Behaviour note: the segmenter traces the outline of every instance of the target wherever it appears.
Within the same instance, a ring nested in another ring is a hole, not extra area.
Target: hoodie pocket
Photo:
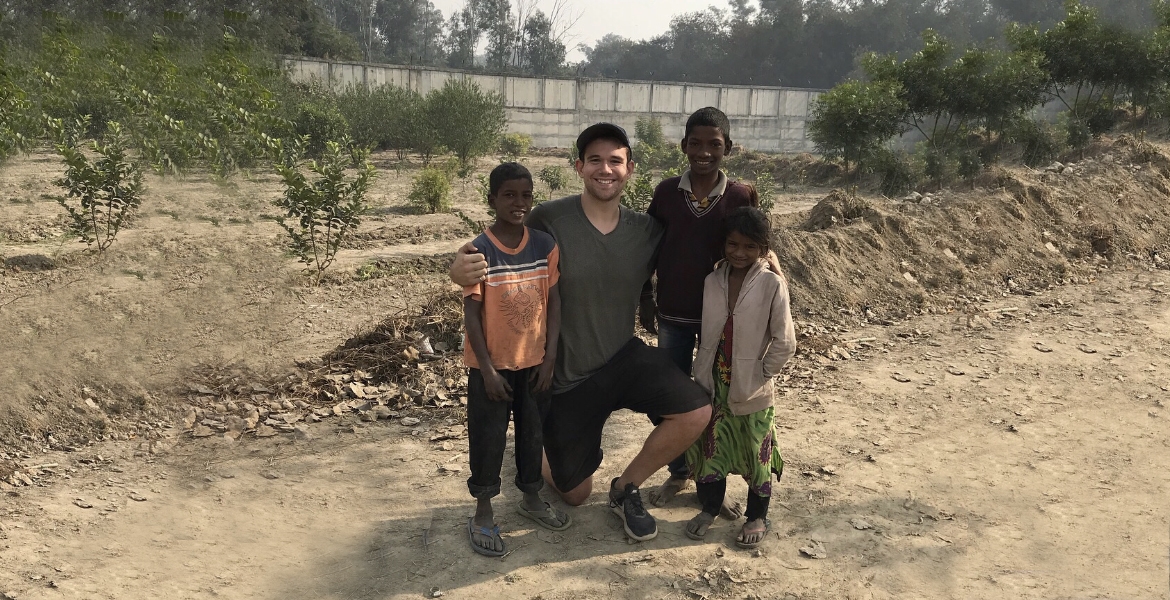
[[[741,403],[750,401],[763,389],[766,379],[763,373],[763,361],[755,358],[734,359],[734,369],[732,373],[732,383],[729,402],[734,403]]]

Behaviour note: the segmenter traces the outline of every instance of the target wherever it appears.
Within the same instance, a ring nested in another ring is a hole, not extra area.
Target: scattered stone
[[[280,479],[282,476],[281,474],[274,471],[267,471],[260,473],[265,479],[274,480]]]
[[[384,420],[392,418],[394,415],[394,411],[385,406],[380,405],[374,407],[372,413],[376,420]]]
[[[452,464],[446,464],[439,467],[440,472],[448,473],[453,474],[458,474],[462,472],[462,466],[458,464]]]
[[[1045,172],[1056,173],[1061,173],[1066,169],[1065,165],[1057,161],[1045,168]]]
[[[855,529],[861,531],[873,529],[873,525],[866,521],[862,519],[858,518],[854,518],[849,521],[850,525]]]
[[[77,498],[73,500],[73,504],[81,508],[85,509],[89,509],[93,507],[93,505],[85,500],[81,498]]]
[[[439,598],[444,595],[442,591],[437,587],[432,587],[428,594],[428,598]]]
[[[255,433],[256,437],[263,438],[271,437],[277,435],[277,431],[273,428],[267,425],[261,425],[257,427]]]
[[[1082,352],[1088,354],[1096,354],[1097,350],[1085,344],[1082,344],[1077,347]]]
[[[1055,254],[1060,252],[1059,251],[1055,245],[1051,242],[1047,242],[1044,247],[1049,251]]]
[[[909,272],[904,272],[902,276],[908,282],[912,284],[917,283],[917,281],[913,274]]]
[[[199,425],[192,428],[192,433],[193,437],[200,438],[204,438],[212,436],[215,432],[211,428],[206,425]]]
[[[947,367],[946,372],[952,375],[957,376],[961,376],[966,375],[964,371],[952,365]]]
[[[411,427],[419,425],[422,421],[420,419],[412,417],[406,417],[401,420],[401,424],[407,427]]]
[[[1036,342],[1033,346],[1036,350],[1045,353],[1050,353],[1054,350],[1042,342]]]
[[[146,497],[135,491],[129,491],[129,498],[136,502],[143,502],[148,501]]]
[[[806,557],[816,559],[824,559],[828,557],[827,553],[821,542],[813,540],[809,546],[801,547],[799,550],[800,554]]]
[[[294,438],[298,440],[305,441],[312,440],[314,436],[312,435],[310,431],[306,425],[296,425],[294,428]]]
[[[910,378],[899,372],[894,372],[891,376],[894,380],[903,383],[907,383],[912,381]]]
[[[827,475],[837,475],[837,471],[835,467],[826,465],[819,468],[821,472]]]
[[[958,258],[957,257],[954,252],[950,249],[946,247],[943,251],[943,254],[947,257],[954,260]]]

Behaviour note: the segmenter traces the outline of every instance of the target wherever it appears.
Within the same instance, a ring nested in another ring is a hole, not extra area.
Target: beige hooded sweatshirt
[[[727,296],[730,265],[723,261],[705,280],[700,344],[693,370],[695,381],[711,394],[714,389],[712,371],[718,346],[729,312],[729,305],[734,305],[731,382],[728,399],[732,413],[740,416],[763,410],[772,405],[774,392],[771,380],[795,353],[796,345],[794,326],[790,313],[788,289],[784,278],[772,272],[761,261],[749,269],[737,299],[730,303]]]

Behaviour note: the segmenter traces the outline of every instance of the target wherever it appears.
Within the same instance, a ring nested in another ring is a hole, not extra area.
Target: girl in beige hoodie
[[[726,476],[740,474],[748,483],[747,521],[736,539],[737,546],[754,549],[765,538],[769,527],[767,516],[773,473],[779,478],[784,465],[775,443],[772,379],[795,353],[795,334],[789,307],[789,295],[784,277],[769,271],[763,259],[769,251],[770,229],[767,217],[756,208],[744,207],[730,212],[725,219],[724,259],[705,280],[700,344],[693,371],[695,379],[712,396],[714,408],[709,426],[685,455],[704,509],[685,527],[688,538],[702,539],[718,514],[726,492]]]

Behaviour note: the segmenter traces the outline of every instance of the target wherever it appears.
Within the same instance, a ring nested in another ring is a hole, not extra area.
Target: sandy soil
[[[265,176],[221,186],[201,180],[151,180],[151,204],[98,266],[61,237],[59,210],[50,198],[53,160],[38,155],[7,166],[0,176],[0,253],[8,267],[0,278],[0,428],[14,443],[5,450],[33,485],[0,485],[0,598],[382,598],[386,597],[661,598],[1167,598],[1170,482],[1170,271],[1118,264],[1079,284],[983,298],[964,312],[916,316],[891,326],[835,327],[841,345],[834,357],[803,355],[779,384],[780,445],[788,464],[772,505],[772,533],[758,554],[735,549],[736,523],[718,522],[704,543],[686,539],[681,528],[697,509],[692,492],[657,510],[661,534],[652,542],[629,545],[600,493],[572,512],[576,526],[560,535],[533,527],[511,509],[518,495],[507,488],[496,507],[511,553],[502,559],[480,558],[467,546],[466,440],[435,439],[459,422],[438,411],[417,425],[343,417],[309,425],[293,436],[190,439],[173,420],[191,371],[200,365],[240,364],[258,372],[285,371],[342,343],[360,328],[416,304],[420,295],[442,284],[443,255],[470,233],[452,215],[416,216],[403,210],[408,177],[385,174],[374,191],[377,209],[322,288],[308,288],[278,247],[279,231],[269,219],[275,182]],[[601,480],[616,475],[650,429],[642,417],[624,412],[610,421]],[[471,191],[457,188],[459,208],[485,218]],[[815,189],[780,199],[782,207],[806,209]]]

